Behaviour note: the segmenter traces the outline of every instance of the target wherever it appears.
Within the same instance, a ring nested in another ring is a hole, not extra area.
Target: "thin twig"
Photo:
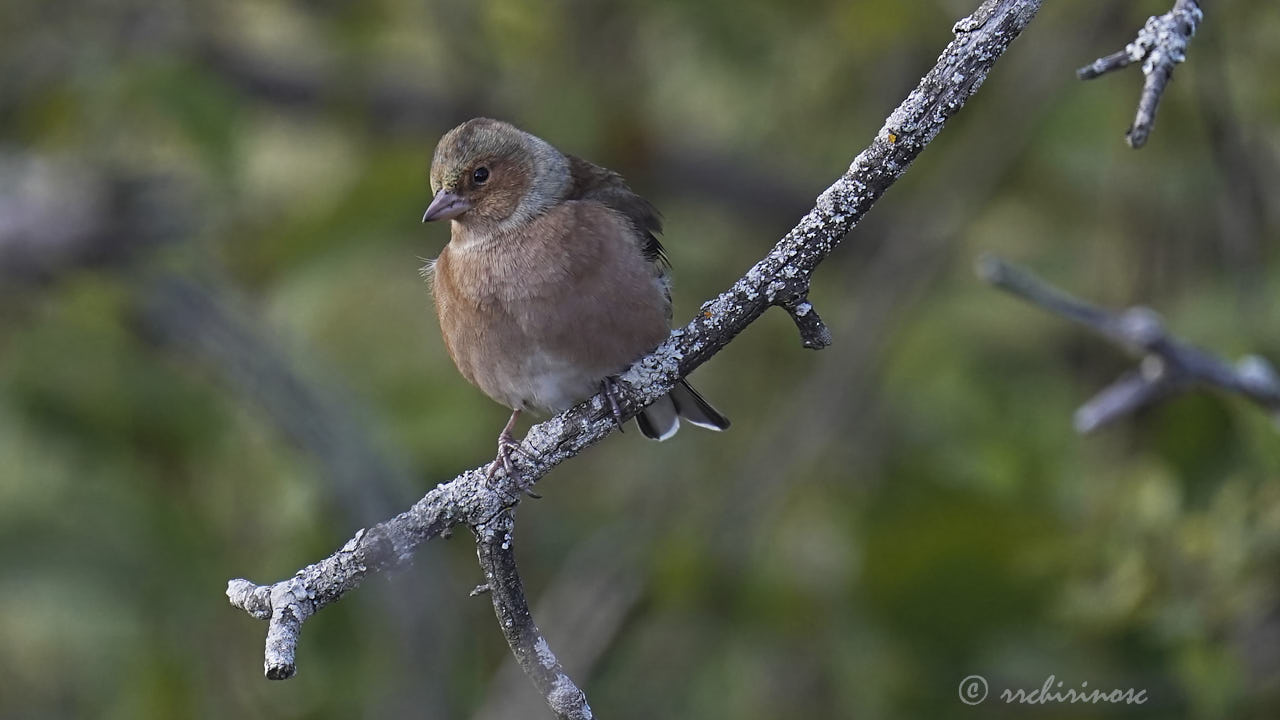
[[[819,325],[806,325],[811,306],[802,314],[799,299],[807,296],[812,273],[981,85],[996,61],[1036,15],[1040,0],[985,0],[975,13],[955,24],[955,37],[930,70],[841,177],[818,197],[815,207],[778,244],[727,291],[704,304],[695,318],[622,376],[618,389],[624,413],[629,415],[667,393],[676,381],[705,362],[772,306],[791,307],[803,339],[812,343],[823,340]],[[482,466],[434,488],[407,512],[358,533],[334,555],[299,571],[294,577],[271,586],[257,586],[245,580],[232,580],[227,593],[233,604],[260,618],[271,618],[266,662],[269,678],[294,675],[297,631],[304,619],[356,587],[368,574],[405,565],[420,544],[459,524],[478,529],[494,527],[521,498],[523,493],[554,467],[609,435],[616,426],[600,395],[531,428],[523,444],[530,457],[515,457],[515,474],[500,471],[488,481]],[[489,577],[490,590],[496,595],[506,592]]]
[[[1133,353],[1141,356],[1139,367],[1127,373],[1097,394],[1075,413],[1074,423],[1078,432],[1086,433],[1174,394],[1201,387],[1212,387],[1242,396],[1271,413],[1280,421],[1280,377],[1268,361],[1256,355],[1245,356],[1235,366],[1168,333],[1158,315],[1148,308],[1137,306],[1119,311],[1107,310],[1078,299],[1052,286],[1032,273],[993,256],[985,256],[978,261],[977,272],[987,282],[1042,308],[1086,327]]]
[[[828,347],[833,341],[832,333],[804,294],[780,302],[779,306],[786,310],[796,325],[800,333],[803,347],[816,350]]]
[[[1150,17],[1135,39],[1122,50],[1099,59],[1077,71],[1079,79],[1088,80],[1141,61],[1145,82],[1133,123],[1126,134],[1127,143],[1134,149],[1142,147],[1149,137],[1160,100],[1171,78],[1175,65],[1184,61],[1189,39],[1193,37],[1204,14],[1196,0],[1176,0],[1172,9],[1163,15]]]
[[[569,720],[588,720],[593,716],[585,695],[567,675],[532,618],[514,557],[514,516],[509,509],[489,523],[475,529],[478,557],[487,582],[500,627],[520,667],[542,694],[557,717]]]

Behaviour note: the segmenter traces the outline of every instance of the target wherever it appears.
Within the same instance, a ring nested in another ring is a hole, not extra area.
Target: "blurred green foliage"
[[[0,718],[208,718],[539,717],[541,700],[522,680],[501,680],[507,653],[486,601],[466,597],[480,577],[468,537],[428,545],[409,571],[374,580],[306,624],[296,680],[271,684],[260,676],[263,625],[230,608],[221,594],[229,577],[274,581],[329,553],[359,528],[400,511],[434,484],[487,460],[505,412],[464,383],[445,355],[418,267],[447,241],[445,228],[420,226],[430,153],[441,132],[475,113],[501,117],[625,175],[666,213],[679,321],[763,254],[870,138],[931,63],[973,0],[922,2],[529,2],[8,0],[0,8],[0,156],[40,157],[87,173],[161,178],[188,200],[143,216],[144,224],[185,218],[179,237],[98,263],[72,263],[35,282],[0,273]],[[688,430],[661,447],[619,435],[555,471],[521,515],[519,550],[530,594],[552,593],[536,612],[599,715],[612,718],[947,717],[1276,717],[1280,702],[1280,434],[1252,405],[1216,394],[1187,395],[1084,439],[1071,433],[1071,411],[1129,365],[1105,342],[982,286],[969,269],[978,252],[996,251],[1095,301],[1156,307],[1178,334],[1233,358],[1252,351],[1280,360],[1280,88],[1280,5],[1262,0],[1215,2],[1166,96],[1150,145],[1134,153],[1122,141],[1141,83],[1135,71],[1078,84],[1073,68],[1121,47],[1161,2],[1049,3],[976,96],[818,275],[813,300],[837,335],[823,354],[802,352],[786,317],[769,314],[699,372],[696,382],[736,423],[724,436]],[[235,309],[261,347],[348,417],[336,436],[394,469],[369,477],[335,468],[304,422],[291,430],[265,398],[235,381],[237,364],[198,345],[225,341],[196,325],[186,340],[162,342],[146,324],[156,277],[185,277]],[[1050,674],[1072,686],[1147,688],[1144,707],[1009,707],[993,699],[1000,688],[1038,688]],[[989,678],[994,696],[978,711],[959,703],[957,683],[975,672]],[[598,626],[571,612],[556,589],[616,614]],[[625,576],[597,596],[587,577]],[[515,714],[477,709],[506,698]]]

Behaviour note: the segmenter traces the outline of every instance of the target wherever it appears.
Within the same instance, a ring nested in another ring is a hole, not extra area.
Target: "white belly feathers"
[[[507,406],[536,412],[542,414],[554,414],[566,409],[599,391],[599,383],[604,374],[593,368],[589,369],[578,367],[546,352],[529,352],[522,360],[517,371],[504,378],[502,390]]]

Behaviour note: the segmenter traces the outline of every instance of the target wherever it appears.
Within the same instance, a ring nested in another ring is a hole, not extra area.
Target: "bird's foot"
[[[522,448],[522,443],[515,440],[513,436],[513,430],[521,413],[520,409],[516,409],[512,413],[507,423],[499,434],[497,442],[497,456],[489,466],[486,473],[486,482],[492,484],[493,479],[500,465],[510,478],[515,476],[515,468],[511,457],[517,453],[530,463],[537,462],[533,456]],[[530,488],[526,487],[522,490],[531,497],[538,499],[542,496],[534,493]]]
[[[602,392],[605,396],[611,413],[620,432],[624,432],[624,427],[625,417],[617,397],[618,388],[616,378],[607,375],[601,382],[602,388]]]
[[[511,430],[505,429],[498,433],[498,454],[489,465],[489,469],[485,474],[485,479],[492,483],[494,475],[498,473],[498,468],[503,468],[511,478],[516,474],[516,464],[511,460],[513,456],[519,455],[529,462],[534,461],[534,456],[530,455],[511,434]]]

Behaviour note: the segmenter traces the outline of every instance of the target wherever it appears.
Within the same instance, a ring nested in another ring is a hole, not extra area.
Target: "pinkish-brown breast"
[[[615,212],[594,201],[568,201],[531,222],[521,231],[485,237],[470,234],[465,225],[454,225],[454,237],[436,261],[432,284],[445,345],[462,375],[496,401],[511,408],[556,412],[596,393],[603,377],[620,372],[667,337],[668,302],[658,268],[644,257],[630,224]]]

